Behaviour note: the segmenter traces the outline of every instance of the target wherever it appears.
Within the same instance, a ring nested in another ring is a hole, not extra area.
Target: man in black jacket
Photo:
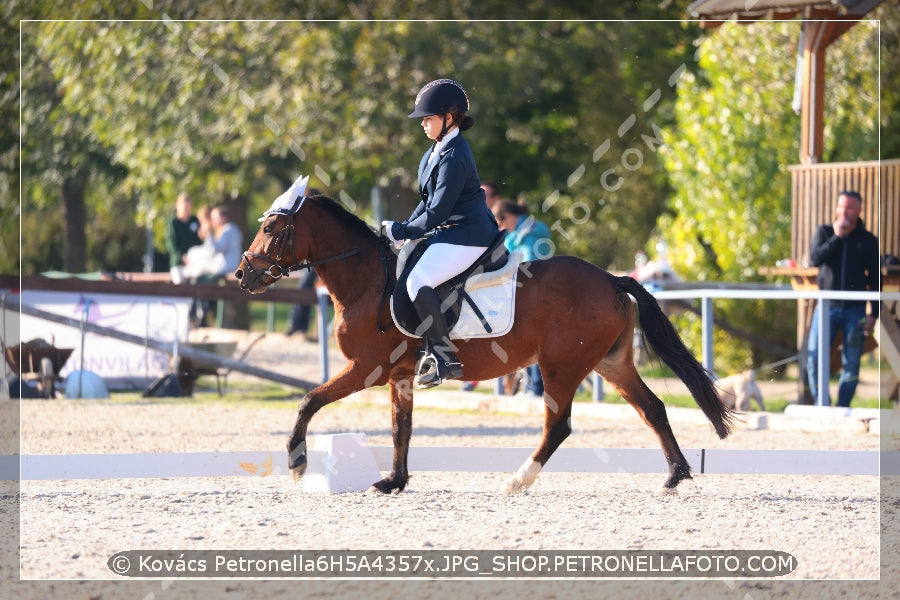
[[[862,199],[857,191],[844,191],[839,194],[834,223],[819,227],[813,237],[810,252],[811,263],[818,268],[818,286],[820,290],[861,291],[879,291],[878,240],[868,231],[860,218]],[[830,300],[829,305],[830,328],[828,345],[820,344],[817,333],[821,307],[816,307],[809,336],[807,369],[811,394],[818,400],[818,353],[820,348],[829,349],[838,330],[842,331],[842,369],[838,391],[838,406],[848,407],[857,387],[860,362],[864,344],[864,337],[872,333],[878,315],[879,307],[877,299],[870,302],[871,311],[866,315],[866,302],[857,300]],[[824,391],[829,405],[828,390]]]

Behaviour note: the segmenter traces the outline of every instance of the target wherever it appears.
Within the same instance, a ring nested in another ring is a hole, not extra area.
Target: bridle
[[[242,257],[248,268],[248,273],[256,272],[249,259],[257,259],[266,261],[270,265],[261,273],[277,281],[282,277],[289,277],[290,273],[298,270],[309,269],[319,265],[348,258],[378,245],[386,245],[389,241],[386,237],[380,236],[373,242],[351,250],[343,250],[337,255],[314,261],[305,260],[286,267],[280,265],[285,249],[289,249],[293,256],[294,250],[294,227],[293,220],[295,213],[278,213],[287,216],[287,223],[275,238],[274,244],[278,250],[274,259],[267,254],[244,251]]]
[[[383,291],[378,313],[378,328],[382,333],[388,330],[381,325],[381,316],[386,300],[392,292],[394,283],[390,266],[390,253],[387,249],[390,240],[383,235],[379,235],[377,239],[363,246],[349,250],[342,250],[339,254],[314,261],[305,260],[286,267],[279,265],[287,248],[294,256],[294,217],[299,209],[299,204],[292,212],[286,211],[279,211],[271,214],[280,214],[287,217],[287,223],[276,237],[273,244],[277,250],[274,260],[267,254],[245,251],[242,255],[243,262],[247,265],[247,274],[256,273],[250,259],[262,260],[268,263],[268,267],[260,274],[269,276],[274,282],[284,277],[289,277],[291,272],[305,269],[309,270],[316,266],[340,260],[341,261],[374,247],[378,247],[385,274],[385,286]]]
[[[279,213],[286,215],[288,220],[287,224],[279,233],[274,242],[277,247],[277,253],[274,260],[268,254],[254,253],[247,251],[243,252],[242,257],[247,266],[248,273],[256,273],[250,260],[251,258],[256,259],[263,260],[269,263],[268,268],[261,273],[268,276],[276,281],[283,276],[288,277],[291,271],[296,270],[297,265],[293,265],[285,269],[279,264],[283,256],[285,248],[289,246],[290,250],[293,256],[293,237],[294,229],[293,218],[295,213]]]

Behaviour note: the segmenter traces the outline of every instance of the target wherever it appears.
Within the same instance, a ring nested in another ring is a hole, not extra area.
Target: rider
[[[440,384],[443,379],[460,379],[463,375],[462,366],[455,354],[456,348],[450,340],[447,324],[434,288],[461,273],[475,262],[492,243],[498,232],[496,221],[487,207],[471,149],[461,133],[475,125],[472,117],[466,115],[469,109],[468,96],[460,84],[450,79],[438,79],[427,84],[417,94],[411,118],[421,118],[421,124],[427,137],[435,141],[419,162],[418,179],[421,201],[408,219],[402,222],[384,221],[387,236],[397,245],[408,239],[419,239],[430,233],[434,234],[427,249],[410,273],[406,285],[407,291],[419,316],[427,328],[425,334],[426,362],[420,364],[416,382],[419,387],[429,387]]]

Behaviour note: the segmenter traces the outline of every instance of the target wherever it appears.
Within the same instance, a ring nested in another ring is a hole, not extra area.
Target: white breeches
[[[415,300],[420,289],[427,286],[434,288],[461,273],[470,266],[486,251],[486,247],[465,246],[445,243],[435,243],[429,247],[409,274],[406,284],[407,291],[411,300]]]

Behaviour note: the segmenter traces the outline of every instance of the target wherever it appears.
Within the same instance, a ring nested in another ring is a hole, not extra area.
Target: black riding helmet
[[[442,130],[436,141],[440,141],[446,133],[456,122],[447,123],[446,118],[447,113],[459,115],[456,119],[461,130],[467,130],[474,124],[474,120],[466,115],[470,107],[468,97],[464,89],[458,82],[448,79],[439,79],[426,84],[418,93],[415,100],[414,111],[409,114],[409,118],[421,118],[433,115],[440,115],[444,118]]]
[[[450,79],[439,79],[426,84],[418,93],[415,100],[414,111],[409,114],[409,118],[419,118],[451,112],[457,112],[464,115],[469,109],[469,103],[467,94],[460,84]]]

